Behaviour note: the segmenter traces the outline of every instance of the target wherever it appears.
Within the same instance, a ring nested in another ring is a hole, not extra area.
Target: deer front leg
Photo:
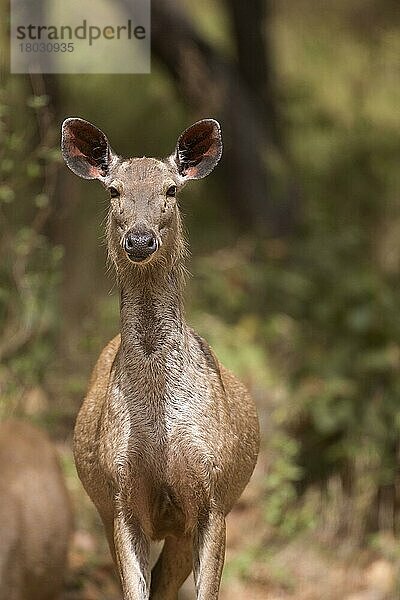
[[[114,546],[118,570],[122,588],[124,600],[148,600],[149,596],[149,554],[150,544],[149,540],[138,523],[133,520],[127,520],[121,510],[114,519]]]
[[[225,553],[225,543],[226,535],[225,518],[223,514],[218,512],[210,512],[206,520],[199,525],[197,533],[194,540],[194,558],[193,562],[195,583],[197,595],[197,600],[217,600],[218,596]]]

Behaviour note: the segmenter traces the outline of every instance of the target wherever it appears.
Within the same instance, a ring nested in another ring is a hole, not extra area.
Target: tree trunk
[[[157,60],[167,69],[187,103],[200,116],[215,116],[221,121],[224,131],[224,157],[223,168],[230,211],[234,213],[242,228],[251,228],[278,235],[285,229],[290,229],[293,221],[289,211],[284,210],[284,219],[278,203],[273,201],[271,177],[266,158],[269,152],[284,163],[285,159],[276,143],[280,139],[270,75],[271,71],[266,61],[265,36],[262,21],[264,11],[261,0],[251,0],[256,3],[243,15],[237,0],[232,7],[236,33],[238,37],[238,52],[240,56],[238,64],[227,58],[200,37],[177,0],[152,0],[152,51]],[[258,27],[258,35],[249,43],[245,27],[250,31]],[[129,0],[118,1],[129,10]],[[285,195],[284,204],[290,206],[289,196]],[[247,21],[243,28],[239,26],[238,20]],[[250,67],[260,61],[260,66]]]

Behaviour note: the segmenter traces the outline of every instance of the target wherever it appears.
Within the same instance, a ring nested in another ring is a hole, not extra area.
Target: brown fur
[[[45,434],[29,424],[15,421],[7,421],[0,424],[0,600],[56,600],[61,590],[66,565],[68,544],[72,521],[70,504],[55,450]]]
[[[200,144],[192,143],[193,133],[190,129],[184,134],[185,148],[166,161],[147,158],[122,160],[111,153],[108,175],[98,177],[105,187],[117,188],[120,194],[112,199],[107,229],[109,255],[117,274],[121,304],[121,333],[106,346],[97,362],[86,397],[78,416],[75,430],[74,453],[79,476],[103,519],[111,550],[119,572],[125,600],[176,600],[178,589],[194,567],[198,600],[217,599],[224,556],[225,538],[225,517],[249,480],[257,458],[259,435],[255,406],[246,390],[233,374],[221,365],[206,342],[189,328],[185,321],[182,298],[185,275],[184,263],[185,249],[179,212],[175,199],[165,192],[174,183],[179,189],[185,181],[175,163],[181,154],[187,161],[196,163],[196,173],[209,174],[211,155],[218,161],[221,148],[215,146],[220,138],[214,122],[209,121],[205,129],[200,121],[194,135],[201,135]],[[124,236],[138,226],[153,233],[158,241],[158,249],[145,263],[132,263],[123,249]],[[164,548],[149,580],[149,543],[164,538]],[[64,148],[64,156],[73,170],[82,176],[87,176],[86,165],[81,169],[69,161],[69,150]],[[79,119],[64,126],[79,131]],[[201,152],[206,156],[207,163],[202,163]]]

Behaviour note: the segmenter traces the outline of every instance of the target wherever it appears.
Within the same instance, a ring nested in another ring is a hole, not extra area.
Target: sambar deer
[[[118,570],[125,600],[176,600],[179,588],[193,569],[198,600],[213,600],[218,598],[225,548],[225,517],[248,482],[256,462],[259,445],[259,429],[255,406],[244,386],[222,365],[206,342],[186,324],[183,303],[185,245],[176,195],[189,180],[206,177],[219,161],[222,151],[221,127],[213,118],[198,121],[182,133],[172,155],[163,160],[152,158],[121,158],[112,150],[105,133],[81,118],[69,118],[62,125],[62,154],[69,168],[80,177],[99,180],[109,193],[110,205],[107,228],[108,252],[116,273],[119,288],[121,333],[105,347],[95,367],[88,392],[77,418],[74,440],[74,453],[79,476],[103,520],[113,558]],[[149,550],[150,541],[164,539],[164,546],[150,577]]]
[[[58,600],[62,587],[67,561],[67,554],[72,526],[72,513],[70,501],[54,446],[42,431],[25,422],[10,419],[0,423],[0,600]]]

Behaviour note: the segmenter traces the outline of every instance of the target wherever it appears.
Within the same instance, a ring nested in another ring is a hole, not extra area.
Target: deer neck
[[[147,433],[150,437],[163,438],[165,426],[164,419],[168,394],[170,373],[180,371],[184,358],[185,321],[183,312],[182,293],[184,274],[182,266],[178,264],[168,272],[151,269],[144,275],[145,271],[139,276],[134,275],[121,286],[120,294],[121,344],[116,369],[118,385],[123,392],[124,401],[129,413],[141,415],[142,423],[148,422]]]
[[[121,356],[124,368],[130,372],[134,371],[143,374],[147,371],[152,375],[162,371],[166,366],[168,358],[182,347],[185,325],[183,303],[182,297],[185,279],[185,270],[183,264],[183,243],[181,248],[177,248],[167,266],[162,260],[141,268],[134,265],[120,283]]]
[[[181,294],[182,284],[179,273],[172,271],[154,280],[153,275],[137,278],[133,277],[131,281],[125,282],[120,292],[121,345],[124,352],[129,355],[133,353],[136,359],[141,356],[145,358],[161,352],[164,346],[172,343],[181,335],[184,321]]]

